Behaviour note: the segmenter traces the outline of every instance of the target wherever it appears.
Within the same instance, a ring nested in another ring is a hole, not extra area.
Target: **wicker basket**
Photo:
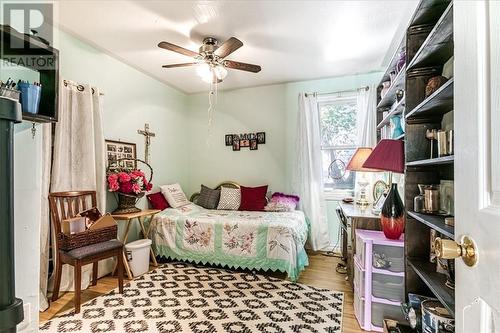
[[[78,248],[102,242],[108,241],[113,239],[117,239],[117,234],[118,226],[114,225],[109,227],[99,229],[91,230],[90,229],[82,232],[70,235],[67,235],[63,233],[59,233],[58,236],[59,245],[61,250],[68,251]]]

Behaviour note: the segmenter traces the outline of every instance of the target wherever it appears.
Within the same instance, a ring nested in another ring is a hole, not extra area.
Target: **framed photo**
[[[250,140],[246,139],[242,139],[244,140],[240,140],[240,147],[249,147],[250,145]]]
[[[106,167],[111,170],[121,168],[131,169],[136,169],[137,165],[135,160],[137,156],[136,149],[136,143],[130,143],[126,142],[111,140],[105,140],[106,152],[107,160]],[[130,160],[119,160],[125,158],[132,159]]]
[[[251,139],[250,142],[250,148],[248,149],[253,150],[258,150],[258,143],[257,139]]]
[[[232,134],[229,134],[225,135],[225,145],[228,146],[232,146],[233,144],[233,136]]]
[[[265,144],[266,140],[266,137],[265,132],[258,132],[257,134],[256,132],[257,138],[257,143],[260,144]]]
[[[234,151],[240,151],[240,141],[238,140],[233,140],[233,146],[232,144],[233,150]]]

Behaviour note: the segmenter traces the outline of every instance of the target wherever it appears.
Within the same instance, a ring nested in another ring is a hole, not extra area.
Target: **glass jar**
[[[431,185],[419,184],[418,183],[419,195],[415,196],[414,199],[414,212],[419,213],[424,213],[425,211],[425,189]]]

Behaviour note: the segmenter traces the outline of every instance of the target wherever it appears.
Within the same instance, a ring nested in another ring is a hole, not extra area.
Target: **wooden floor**
[[[335,268],[340,259],[333,257],[325,256],[319,253],[309,253],[309,258],[310,264],[300,275],[299,282],[313,286],[337,291],[341,291],[345,293],[343,312],[343,333],[357,333],[362,332],[354,315],[353,304],[353,293],[348,282],[344,279],[346,275],[342,275],[335,272]],[[67,292],[59,298],[56,302],[52,302],[50,307],[44,312],[40,314],[40,322],[48,320],[56,315],[72,308],[73,306],[73,293]],[[97,285],[82,291],[82,303],[108,292],[117,287],[117,280],[113,277],[104,277],[99,280]]]

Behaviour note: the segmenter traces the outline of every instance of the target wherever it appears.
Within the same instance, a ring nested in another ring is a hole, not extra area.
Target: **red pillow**
[[[267,203],[266,199],[266,195],[268,187],[268,185],[257,187],[248,187],[242,186],[240,187],[241,193],[241,203],[239,209],[241,211],[263,211]]]
[[[157,192],[152,194],[147,195],[147,198],[151,205],[153,209],[163,210],[170,207],[167,201],[161,192]]]

